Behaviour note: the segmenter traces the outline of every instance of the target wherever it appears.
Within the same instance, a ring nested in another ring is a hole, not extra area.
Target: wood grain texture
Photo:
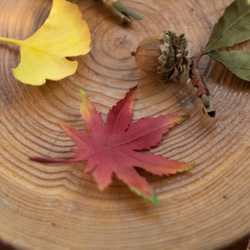
[[[160,34],[164,28],[174,29],[178,35],[184,32],[189,42],[188,49],[192,55],[204,48],[215,23],[232,0],[187,0],[122,0],[125,5],[144,15],[143,21],[135,21],[128,27],[123,26],[105,9],[101,3],[93,0],[75,0],[82,12],[90,27],[92,38],[91,52],[85,56],[77,58],[79,66],[76,74],[58,82],[49,81],[41,87],[35,87],[24,85],[14,79],[10,68],[16,67],[19,61],[19,50],[12,46],[0,43],[0,229],[0,240],[22,249],[168,249],[175,250],[190,249],[194,250],[217,249],[242,237],[250,232],[250,134],[249,130],[250,110],[250,83],[239,79],[222,66],[206,56],[201,59],[200,68],[210,90],[217,113],[214,119],[202,114],[200,101],[191,86],[184,82],[165,85],[146,78],[137,68],[130,53],[145,36]],[[100,192],[90,174],[83,174],[84,163],[70,164],[44,165],[28,161],[28,156],[43,156],[60,157],[73,156],[69,149],[75,145],[56,124],[60,122],[84,130],[84,124],[80,117],[79,110],[80,103],[79,88],[85,91],[105,120],[109,109],[124,96],[128,89],[138,83],[133,119],[169,113],[190,114],[191,118],[183,124],[173,129],[153,152],[173,159],[190,162],[196,161],[196,167],[189,172],[169,177],[158,177],[142,172],[154,187],[161,206],[157,207],[133,194],[125,185],[114,178],[113,184],[104,192]],[[0,0],[0,36],[21,39],[29,37],[40,27],[47,17],[51,6],[51,0]],[[250,49],[250,42],[236,46],[236,49]]]

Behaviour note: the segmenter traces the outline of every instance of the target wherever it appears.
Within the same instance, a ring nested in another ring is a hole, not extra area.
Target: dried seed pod
[[[160,37],[154,36],[148,37],[140,42],[136,51],[131,53],[135,58],[136,63],[139,69],[144,72],[147,76],[153,78],[157,78],[158,80],[166,83],[171,80],[174,81],[179,81],[184,71],[188,66],[189,62],[187,58],[188,52],[186,49],[187,45],[187,41],[183,33],[177,37],[175,32],[171,30],[166,30],[168,31],[163,31]]]
[[[135,12],[124,5],[119,1],[117,0],[102,0],[102,1],[115,15],[121,19],[124,24],[128,24],[132,23],[132,19],[129,17],[132,17],[138,20],[140,20],[144,17],[140,14]]]

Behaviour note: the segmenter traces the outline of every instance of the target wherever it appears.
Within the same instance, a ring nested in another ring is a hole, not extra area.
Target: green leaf
[[[249,61],[250,55],[250,51],[232,51],[228,52],[224,51],[216,51],[208,53],[213,59],[221,63],[222,64],[240,78],[247,81],[250,81],[250,59]]]
[[[235,0],[232,4],[225,9],[225,11],[219,20],[215,25],[211,35],[205,49],[207,53],[221,48],[230,47],[236,44],[250,39],[250,0]]]

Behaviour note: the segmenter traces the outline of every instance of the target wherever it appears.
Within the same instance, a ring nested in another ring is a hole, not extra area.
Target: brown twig
[[[191,80],[193,86],[196,90],[197,95],[201,100],[203,104],[203,111],[212,117],[216,116],[215,115],[215,110],[212,103],[210,95],[210,93],[207,87],[204,79],[202,75],[199,73],[198,68],[198,64],[201,57],[207,53],[205,51],[201,51],[201,52],[191,58],[191,62],[190,67],[189,76]]]

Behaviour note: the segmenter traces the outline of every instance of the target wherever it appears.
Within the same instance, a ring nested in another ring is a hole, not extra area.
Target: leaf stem
[[[206,50],[203,50],[201,51],[197,54],[191,58],[192,62],[192,64],[196,69],[198,66],[198,64],[200,60],[203,55],[208,54],[204,51]]]
[[[2,42],[18,46],[19,48],[21,45],[22,40],[12,39],[10,38],[0,37],[0,42]]]

